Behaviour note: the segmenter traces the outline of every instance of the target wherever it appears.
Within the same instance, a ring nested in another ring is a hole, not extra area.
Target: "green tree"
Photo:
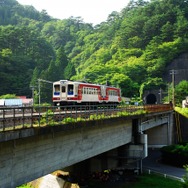
[[[182,102],[182,100],[184,100],[188,95],[188,81],[184,80],[183,79],[180,83],[179,81],[179,84],[175,86],[175,102],[177,106],[181,106]]]
[[[1,94],[0,99],[13,99],[17,98],[15,94],[4,94],[6,95],[2,95]]]
[[[183,37],[187,38],[188,36],[187,29],[188,31],[188,21],[186,17],[185,18],[185,14],[182,10],[178,10],[177,15],[177,22],[175,24],[174,34],[175,32],[174,36],[176,37],[178,37],[185,38]]]
[[[64,51],[64,49],[65,48],[61,47],[57,50],[56,61],[55,60],[56,71],[56,80],[65,79],[66,79],[64,73],[65,75],[65,69],[68,64],[68,60],[66,55]]]
[[[119,87],[121,88],[122,96],[127,97],[132,97],[134,95],[138,95],[138,85],[132,81],[129,77],[124,75],[124,74],[115,73],[111,79],[110,81],[114,86]]]

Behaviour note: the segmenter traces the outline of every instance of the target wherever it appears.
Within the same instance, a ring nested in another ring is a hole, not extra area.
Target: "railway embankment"
[[[188,141],[188,108],[183,108],[175,107],[175,111],[174,118],[175,125],[176,141],[179,142],[183,142]]]

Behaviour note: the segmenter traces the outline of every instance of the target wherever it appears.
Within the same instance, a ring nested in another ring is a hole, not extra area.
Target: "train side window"
[[[95,87],[95,95],[97,95],[97,89]]]
[[[88,88],[88,94],[92,94],[92,88]]]

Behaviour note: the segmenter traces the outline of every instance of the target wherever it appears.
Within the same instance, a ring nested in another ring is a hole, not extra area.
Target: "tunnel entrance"
[[[156,104],[157,100],[156,96],[153,94],[149,94],[146,98],[146,104]]]

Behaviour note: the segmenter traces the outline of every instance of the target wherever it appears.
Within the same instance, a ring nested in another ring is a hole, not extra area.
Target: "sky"
[[[35,7],[39,12],[43,9],[47,11],[48,15],[49,15],[54,18],[62,19],[66,19],[72,16],[75,17],[81,17],[85,23],[91,23],[94,25],[99,24],[102,22],[107,20],[109,14],[110,14],[114,11],[120,12],[123,8],[125,8],[130,0],[17,0],[20,4],[25,5],[31,5]]]

